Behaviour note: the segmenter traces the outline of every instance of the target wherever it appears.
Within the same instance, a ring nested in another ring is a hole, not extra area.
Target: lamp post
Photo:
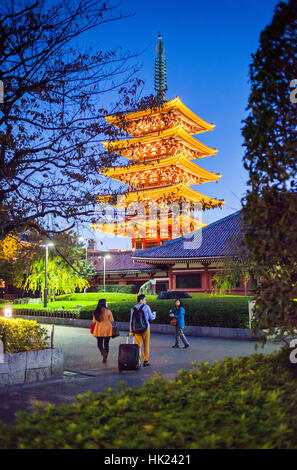
[[[106,259],[112,258],[111,257],[110,255],[106,255],[103,257],[104,271],[104,291],[105,293],[105,288],[106,272]]]
[[[84,245],[85,253],[85,265],[87,269],[87,265],[88,259],[87,261],[88,255],[88,243],[87,243],[85,247]],[[79,242],[82,243],[84,242],[84,239],[81,235],[78,239]],[[85,294],[87,292],[87,288],[85,286],[84,291]],[[88,242],[88,240],[86,241]]]
[[[87,245],[83,248],[85,248],[85,259],[87,265],[87,253],[88,247]],[[83,243],[82,242],[84,241],[83,237],[79,237],[78,241],[79,239],[79,242]]]
[[[48,290],[48,249],[49,247],[53,247],[55,245],[52,243],[47,243],[39,246],[45,248],[45,279],[44,298],[44,308],[48,307],[47,306]]]

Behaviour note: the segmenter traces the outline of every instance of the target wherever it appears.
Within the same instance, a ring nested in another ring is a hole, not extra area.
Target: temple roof
[[[180,237],[166,242],[162,245],[152,248],[144,250],[136,251],[133,256],[134,260],[155,264],[159,264],[163,262],[183,262],[186,260],[202,260],[214,258],[222,258],[225,256],[235,255],[239,253],[239,248],[242,238],[242,216],[240,210],[199,230],[200,234],[197,233],[198,231],[191,233],[191,238]],[[194,247],[187,248],[186,246],[192,238]],[[195,247],[195,234],[198,242],[202,240],[202,244],[196,243],[198,247]]]
[[[106,263],[106,273],[108,274],[114,272],[123,272],[130,271],[128,272],[135,271],[135,272],[142,271],[151,271],[153,266],[140,262],[136,262],[132,257],[134,252],[130,251],[121,253],[110,253],[111,256]],[[104,268],[103,263],[103,259],[93,258],[92,262],[97,273],[103,272]]]
[[[190,124],[196,131],[192,133],[199,133],[213,130],[215,126],[214,124],[211,124],[202,119],[193,112],[186,106],[182,102],[179,97],[173,99],[164,103],[160,106],[153,108],[149,108],[144,110],[123,114],[125,121],[136,121],[144,117],[148,116],[152,116],[165,113],[172,111],[188,124]],[[118,127],[121,127],[121,117],[117,114],[115,115],[107,116],[106,120],[111,124]]]
[[[109,150],[112,150],[117,153],[121,153],[117,150],[128,148],[131,148],[155,142],[159,142],[164,139],[173,138],[179,141],[192,150],[197,152],[202,156],[208,156],[217,154],[217,149],[213,149],[200,142],[189,134],[188,132],[184,130],[182,126],[179,125],[159,132],[156,132],[139,137],[129,139],[113,141],[105,141],[101,143]],[[125,156],[129,158],[126,154]]]
[[[201,179],[200,183],[209,182],[221,179],[221,175],[213,173],[202,168],[186,158],[182,152],[181,152],[171,156],[154,160],[150,160],[145,163],[127,165],[114,167],[110,167],[105,171],[101,171],[101,173],[116,180],[125,181],[125,175],[131,175],[134,173],[153,171],[162,168],[171,167],[177,167],[192,175],[199,177]],[[127,176],[126,180],[130,180]]]

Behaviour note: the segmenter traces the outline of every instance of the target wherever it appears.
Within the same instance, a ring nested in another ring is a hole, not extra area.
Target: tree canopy
[[[276,8],[273,19],[261,34],[259,48],[253,56],[250,71],[251,90],[248,106],[249,115],[244,122],[243,134],[245,141],[244,167],[249,171],[249,188],[245,197],[243,211],[245,230],[245,242],[248,248],[252,274],[259,280],[256,292],[256,327],[272,327],[277,325],[287,331],[297,326],[297,215],[297,134],[296,105],[290,98],[292,91],[290,84],[297,76],[297,0],[289,0],[288,3],[280,2]]]
[[[50,289],[55,288],[56,294],[68,293],[72,293],[77,290],[82,291],[83,288],[89,286],[88,281],[94,273],[94,269],[92,263],[87,260],[85,256],[85,250],[78,242],[77,237],[66,233],[60,233],[53,239],[54,243],[53,247],[49,249],[48,266],[48,285]],[[26,256],[21,257],[14,262],[13,277],[15,286],[34,293],[38,291],[43,291],[45,283],[45,255],[42,241],[36,233],[30,233],[26,236],[31,243],[26,248]]]
[[[33,228],[41,232],[48,228],[47,217],[52,217],[51,233],[58,232],[74,225],[74,220],[89,220],[94,213],[96,194],[103,191],[99,168],[110,166],[117,156],[103,152],[100,145],[101,139],[115,138],[119,130],[110,127],[104,118],[108,114],[127,107],[133,109],[137,87],[141,83],[135,76],[136,68],[130,61],[132,55],[121,51],[93,49],[84,46],[86,34],[93,30],[99,36],[100,26],[122,20],[124,16],[119,9],[118,4],[111,1],[91,0],[64,0],[60,3],[42,2],[31,0],[4,0],[1,5],[0,22],[0,79],[4,85],[4,101],[0,106],[0,239],[13,232]],[[111,101],[113,96],[114,104],[107,109],[103,102]]]

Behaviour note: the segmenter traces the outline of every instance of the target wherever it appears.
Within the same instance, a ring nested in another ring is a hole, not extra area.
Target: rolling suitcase
[[[137,370],[139,367],[139,347],[136,343],[135,345],[135,339],[133,335],[133,344],[129,344],[129,334],[127,337],[126,344],[120,344],[119,346],[118,363],[118,367],[119,371],[126,370]]]

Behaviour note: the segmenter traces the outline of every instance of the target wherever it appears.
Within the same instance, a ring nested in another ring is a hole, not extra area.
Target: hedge
[[[0,448],[51,449],[229,449],[240,449],[263,448],[268,449],[297,448],[297,416],[296,371],[288,361],[289,351],[283,349],[280,353],[271,355],[254,354],[250,357],[243,357],[236,359],[227,358],[210,366],[207,362],[190,370],[181,372],[175,380],[168,382],[159,377],[153,378],[142,386],[133,389],[127,388],[122,384],[120,392],[116,393],[109,389],[105,392],[94,395],[90,393],[78,396],[75,403],[58,406],[51,405],[44,409],[38,406],[32,414],[18,412],[16,423],[11,426],[0,422]]]
[[[112,285],[106,284],[104,292],[104,287],[105,286],[101,285],[96,286],[96,292],[104,294],[106,292],[123,293],[124,293],[136,294],[139,290],[136,285]]]
[[[248,327],[248,297],[236,296],[214,296],[203,294],[195,295],[190,299],[182,299],[186,309],[186,323],[189,325],[243,328]],[[58,296],[56,302],[52,302],[48,304],[48,311],[52,312],[55,309],[63,307],[67,310],[71,311],[75,311],[77,305],[83,305],[80,314],[80,318],[85,319],[91,319],[93,311],[95,310],[98,300],[102,297],[106,298],[109,306],[113,313],[116,321],[129,321],[130,317],[130,311],[137,301],[137,296],[133,294],[121,293],[89,293],[85,294],[70,294]],[[147,301],[151,308],[157,312],[157,316],[156,323],[169,323],[169,311],[174,305],[174,300],[157,300],[157,296],[153,296],[147,295]],[[38,310],[43,310],[43,305],[29,305],[30,310],[36,310],[36,315],[38,315]],[[14,312],[19,313],[21,309],[27,309],[26,305],[14,305]]]
[[[49,339],[46,328],[40,326],[36,321],[32,321],[21,319],[15,319],[1,318],[0,316],[0,339],[3,343],[5,353],[15,353],[48,348],[48,339]]]
[[[42,299],[40,298],[32,298],[26,297],[28,298],[24,298],[14,299],[13,303],[16,304],[33,304],[35,305],[42,304]]]
[[[186,310],[186,324],[194,326],[205,326],[239,328],[248,328],[248,312],[247,301],[243,302],[233,302],[229,299],[219,298],[210,298],[195,299],[182,299]],[[164,324],[169,323],[169,311],[174,305],[174,301],[170,300],[150,300],[149,304],[152,310],[157,312],[157,316],[154,323]],[[127,301],[129,302],[111,303],[109,305],[116,321],[121,321],[126,322],[130,320],[130,313],[131,309],[135,304],[135,302]],[[80,318],[85,319],[92,319],[93,306],[83,306],[80,312]]]

